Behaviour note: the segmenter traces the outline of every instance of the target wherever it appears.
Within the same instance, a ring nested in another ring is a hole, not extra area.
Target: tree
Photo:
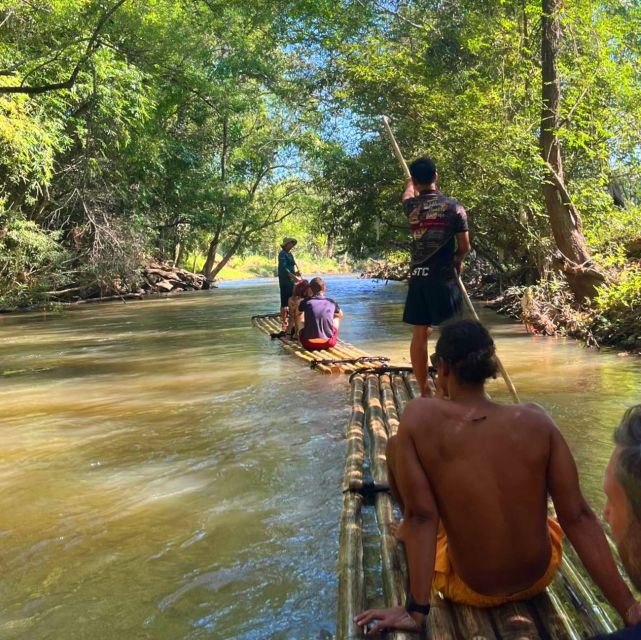
[[[559,140],[557,136],[560,120],[560,83],[557,66],[557,62],[562,35],[559,13],[560,0],[542,0],[541,28],[542,32],[541,64],[542,78],[542,106],[540,136],[541,151],[546,170],[546,178],[543,184],[543,191],[546,207],[556,244],[560,253],[559,263],[577,299],[591,298],[596,295],[598,285],[602,284],[604,279],[603,274],[596,269],[590,255],[583,233],[583,223],[579,212],[566,188]]]

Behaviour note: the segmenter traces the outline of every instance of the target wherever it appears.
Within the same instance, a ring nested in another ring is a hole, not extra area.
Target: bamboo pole
[[[383,587],[385,599],[385,605],[389,607],[402,606],[405,599],[405,582],[401,566],[401,561],[398,543],[391,533],[390,525],[393,519],[392,506],[392,499],[388,493],[376,493],[375,508],[377,521],[380,533],[380,541]],[[416,636],[400,631],[392,631],[387,636],[395,640],[412,640]]]
[[[541,640],[541,636],[537,627],[535,618],[525,602],[513,602],[492,608],[490,613],[496,629],[497,637],[503,640]]]
[[[410,399],[408,392],[403,376],[396,374],[392,375],[392,386],[399,416],[402,416],[406,406]]]
[[[462,637],[467,638],[481,638],[484,640],[490,640],[501,639],[500,635],[495,633],[490,618],[485,610],[465,605],[455,605],[452,615],[456,620],[456,625],[459,630]],[[525,636],[523,640],[529,637]]]
[[[552,583],[547,587],[546,592],[549,596],[554,608],[563,613],[562,620],[568,633],[568,637],[572,640],[580,640],[584,638],[592,637],[594,634],[589,626],[586,626],[584,616],[580,613],[581,605],[571,593],[571,589],[568,589],[567,578],[558,573]]]
[[[403,157],[390,125],[388,116],[383,116],[382,119],[385,130],[393,149],[394,153],[402,167],[406,179],[412,178],[409,169]],[[514,385],[506,369],[497,354],[496,358],[499,370],[505,382],[509,392],[514,402],[519,404],[519,399]],[[476,320],[480,322],[479,318],[468,295],[460,276],[457,276],[457,281],[466,307],[471,316]]]
[[[343,491],[357,491],[363,487],[364,469],[365,443],[364,432],[365,412],[363,404],[364,380],[362,376],[357,376],[352,380],[351,393],[351,411],[346,430],[347,446],[343,485]]]
[[[369,433],[371,470],[375,485],[388,485],[388,475],[385,452],[388,437],[385,424],[395,419],[397,426],[398,420],[388,376],[378,376],[370,374],[366,379],[366,425]],[[386,607],[402,606],[405,598],[405,583],[401,566],[401,559],[397,542],[390,531],[393,518],[392,497],[387,493],[379,492],[375,498],[375,511],[380,534],[380,543],[383,587]],[[411,640],[412,635],[395,630],[388,635],[395,640]],[[391,406],[388,401],[391,395]]]
[[[599,635],[614,632],[615,626],[596,598],[590,587],[564,554],[560,572],[564,579],[564,586],[571,589],[570,595],[574,599],[578,600],[581,604],[579,611],[584,614],[585,622],[593,635]]]
[[[558,598],[548,589],[543,593],[538,595],[530,601],[531,606],[540,621],[541,621],[550,640],[580,640],[580,636],[573,623],[566,614],[562,605]]]
[[[357,492],[363,485],[365,447],[364,442],[364,431],[365,411],[363,406],[364,380],[362,376],[357,376],[352,381],[350,397],[351,403],[351,410],[346,430],[347,450],[343,481],[343,508],[340,525],[338,571],[339,582],[338,595],[337,630],[337,640],[350,640],[364,637],[364,631],[353,623],[354,616],[364,609],[364,577],[361,509],[363,501],[362,495]]]
[[[384,416],[379,393],[379,381],[376,375],[371,374],[367,376],[365,386],[366,424],[369,436],[370,448],[371,473],[375,486],[389,486],[386,459],[387,434],[385,428]]]
[[[420,397],[420,391],[417,383],[415,378],[413,374],[408,374],[410,375],[405,376],[405,381],[409,394],[412,399]]]
[[[364,578],[361,510],[363,499],[360,494],[348,491],[343,496],[343,508],[340,524],[338,570],[339,583],[338,587],[337,640],[350,640],[364,638],[364,631],[354,623],[354,617],[364,609]]]
[[[381,403],[383,408],[386,421],[386,425],[388,436],[392,436],[396,434],[399,424],[399,415],[397,411],[396,404],[389,374],[384,374],[379,377]]]
[[[428,638],[435,640],[461,640],[461,636],[454,624],[453,605],[448,601],[437,595],[432,597],[430,614],[427,619]],[[472,640],[486,640],[481,636],[477,638],[473,636],[464,636]]]

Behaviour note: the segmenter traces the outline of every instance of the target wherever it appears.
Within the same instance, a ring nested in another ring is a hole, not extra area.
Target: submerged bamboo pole
[[[551,584],[547,587],[546,591],[554,607],[563,614],[562,619],[569,637],[573,640],[579,640],[590,637],[594,635],[589,626],[586,626],[584,617],[580,612],[581,605],[573,596],[571,587],[567,583],[567,578],[558,572]]]
[[[565,577],[564,586],[572,588],[571,596],[582,604],[579,611],[584,614],[586,626],[588,626],[593,635],[599,635],[611,632],[615,630],[615,626],[610,618],[596,598],[592,590],[583,577],[564,554],[560,571],[561,575]]]
[[[569,618],[559,600],[549,588],[545,592],[530,600],[530,604],[535,613],[545,630],[550,640],[580,640],[580,636],[573,623]]]

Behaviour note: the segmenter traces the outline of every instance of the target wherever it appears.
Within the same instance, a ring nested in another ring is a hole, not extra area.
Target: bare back
[[[455,570],[472,589],[487,595],[511,594],[528,587],[544,574],[550,559],[551,549],[547,526],[548,469],[551,449],[551,430],[556,428],[545,412],[535,405],[502,406],[486,400],[472,406],[455,401],[436,399],[419,399],[410,404],[402,419],[410,430],[418,457],[432,489],[440,517],[448,535],[449,554]]]

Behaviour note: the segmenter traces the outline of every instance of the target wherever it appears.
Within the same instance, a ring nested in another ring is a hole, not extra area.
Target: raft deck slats
[[[370,444],[370,463],[374,482],[389,484],[385,453],[390,427],[396,432],[398,425],[398,416],[388,375],[367,375],[366,413]],[[401,550],[391,531],[391,525],[393,521],[393,506],[391,496],[387,493],[377,493],[375,499],[375,512],[380,535],[380,542],[383,586],[386,606],[391,607],[403,604],[405,597],[405,582],[402,566]],[[397,631],[388,635],[395,640],[410,640],[413,635]]]
[[[518,602],[505,604],[491,609],[490,613],[496,633],[497,637],[503,640],[540,640],[541,636],[537,627],[536,619],[532,612],[528,607],[526,602]]]
[[[342,373],[353,373],[359,370],[373,367],[373,362],[355,362],[347,363],[333,361],[355,360],[362,358],[372,358],[375,357],[355,347],[351,344],[339,339],[335,347],[326,350],[310,351],[303,348],[298,341],[292,340],[285,336],[278,338],[284,348],[309,364],[314,366],[315,370],[323,374]],[[263,332],[271,336],[281,332],[281,323],[279,315],[262,315],[252,317],[252,323]],[[332,361],[327,363],[317,361]]]
[[[340,522],[338,591],[339,599],[337,626],[338,637],[352,640],[364,637],[362,631],[353,621],[354,616],[362,610],[364,605],[364,580],[362,526],[361,510],[364,497],[357,491],[363,487],[364,475],[365,438],[364,429],[365,414],[363,404],[364,380],[360,378],[355,381],[351,388],[351,410],[346,430],[347,444],[347,453],[343,479],[343,509]]]
[[[610,630],[612,623],[609,614],[603,609],[592,587],[577,568],[573,551],[568,550],[559,573],[545,592],[526,602],[511,603],[497,607],[485,609],[456,605],[434,594],[432,600],[432,610],[428,619],[427,634],[429,638],[449,640],[469,639],[480,640],[577,640]],[[380,373],[368,373],[356,374],[352,380],[352,410],[348,427],[349,434],[354,426],[362,436],[348,436],[348,460],[345,471],[353,465],[348,461],[356,454],[357,459],[364,452],[362,447],[368,444],[371,474],[376,486],[388,482],[385,449],[388,438],[398,427],[399,417],[409,400],[419,395],[416,382],[412,375]],[[385,493],[375,493],[375,508],[380,537],[382,576],[386,607],[403,603],[405,582],[402,549],[390,532],[393,510],[391,497]],[[418,636],[396,632],[387,636],[399,640]],[[340,630],[336,639],[362,637],[362,635],[342,635]],[[371,532],[361,531],[360,536],[372,536]],[[339,612],[344,612],[344,605],[339,602]],[[368,601],[359,590],[358,597]]]
[[[501,636],[497,636],[492,625],[491,620],[485,611],[470,606],[458,605],[451,611],[450,615],[455,619],[458,630],[458,637],[463,638],[472,638],[480,640],[495,640]]]
[[[364,382],[362,378],[356,378],[351,389],[351,410],[346,432],[347,450],[343,484],[343,491],[357,491],[362,488],[364,481],[364,462],[365,452],[364,431],[365,413],[363,405]]]
[[[545,593],[539,595],[532,599],[529,604],[534,612],[540,628],[545,629],[550,640],[580,640],[580,637],[572,622],[563,611],[563,609],[556,599],[552,591],[548,588]]]
[[[384,418],[380,397],[379,383],[377,376],[368,375],[366,379],[365,408],[366,424],[368,429],[370,448],[370,464],[372,477],[375,485],[382,486],[389,486],[385,451],[387,443],[387,433],[385,429]]]
[[[337,638],[349,639],[364,638],[362,630],[353,622],[354,616],[364,609],[364,581],[362,527],[361,510],[363,499],[360,494],[352,492],[345,492],[343,499],[343,508],[340,525],[339,544],[339,570]]]

